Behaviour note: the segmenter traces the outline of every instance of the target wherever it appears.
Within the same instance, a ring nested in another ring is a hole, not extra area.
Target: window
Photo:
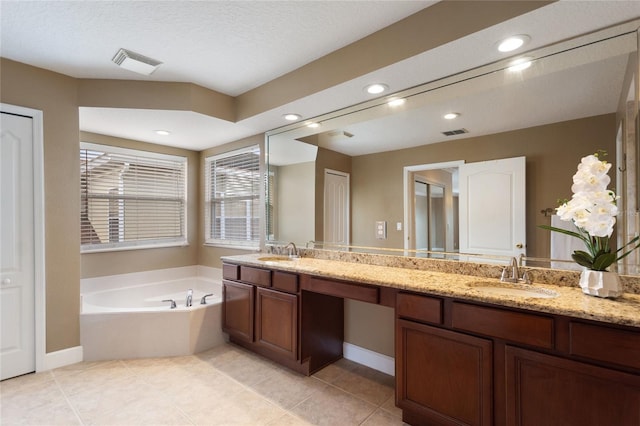
[[[187,158],[182,157],[87,143],[80,143],[81,204],[81,252],[161,246],[186,245],[186,180]]]
[[[260,150],[258,145],[248,148],[206,158],[205,165],[206,192],[205,197],[205,240],[207,244],[234,246],[245,248],[258,248],[260,240],[260,189],[261,185],[260,168]]]

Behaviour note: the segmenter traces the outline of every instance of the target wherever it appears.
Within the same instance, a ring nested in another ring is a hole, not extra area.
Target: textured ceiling
[[[11,1],[3,0],[1,4],[2,44],[0,51],[3,57],[80,78],[139,79],[158,81],[191,82],[232,96],[236,96],[368,35],[422,9],[434,2],[424,1]],[[149,78],[119,68],[110,60],[121,47],[164,62],[162,66]]]
[[[431,5],[432,1],[76,1],[0,1],[0,56],[79,78],[90,78],[190,82],[234,96],[261,85]],[[395,91],[501,59],[494,49],[495,42],[508,35],[525,33],[533,37],[526,49],[532,49],[618,23],[640,17],[640,1],[560,1],[416,56],[235,123],[189,112],[84,108],[80,109],[80,126],[82,130],[197,150],[215,146],[282,126],[282,113],[297,112],[308,118],[367,100],[362,87],[371,81],[384,81]],[[120,68],[110,61],[121,46],[165,62],[151,77],[144,77]],[[172,130],[171,136],[159,137],[152,131],[159,128]],[[484,117],[477,122],[491,124],[491,117]],[[546,110],[541,103],[535,111],[541,114]]]

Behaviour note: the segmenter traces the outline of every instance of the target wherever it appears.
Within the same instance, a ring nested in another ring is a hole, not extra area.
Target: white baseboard
[[[395,358],[382,354],[345,342],[343,344],[343,357],[350,360],[395,377]]]
[[[69,348],[58,351],[45,354],[43,371],[49,370],[73,364],[78,363],[83,361],[83,350],[82,346],[77,346],[75,347]]]

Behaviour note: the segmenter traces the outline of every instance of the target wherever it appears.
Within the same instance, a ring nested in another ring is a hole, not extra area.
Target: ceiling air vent
[[[112,61],[121,67],[144,75],[150,75],[163,63],[156,60],[134,52],[121,48],[112,59]]]
[[[468,133],[468,130],[463,128],[461,129],[447,131],[441,132],[446,136],[452,136],[461,134]]]
[[[346,131],[342,131],[338,130],[340,131],[332,131],[328,133],[329,138],[334,139],[346,139],[350,138],[354,136],[353,134]]]

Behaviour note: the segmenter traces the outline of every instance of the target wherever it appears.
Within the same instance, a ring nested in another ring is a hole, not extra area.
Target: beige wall
[[[315,188],[315,162],[307,162],[278,167],[276,182],[276,198],[275,203],[277,207],[276,219],[277,218],[276,240],[281,241],[306,242],[314,239],[315,224],[307,218],[314,217],[315,205],[314,192],[308,188]]]
[[[549,233],[536,227],[541,224],[549,224],[549,219],[540,214],[540,210],[558,205],[557,200],[571,197],[572,178],[581,157],[603,149],[611,153],[608,160],[615,163],[615,113],[599,116],[479,137],[474,137],[402,150],[354,157],[352,161],[352,214],[354,218],[352,230],[354,245],[403,248],[403,232],[390,227],[387,240],[376,240],[372,231],[376,220],[386,220],[392,224],[403,221],[403,170],[405,166],[461,160],[472,162],[521,156],[526,156],[527,253],[531,256],[549,257]],[[613,174],[611,187],[616,186]]]
[[[126,81],[80,80],[6,59],[0,57],[0,102],[43,111],[45,208],[46,349],[48,353],[79,345],[80,278],[199,264],[208,266],[221,267],[219,256],[246,253],[246,251],[203,246],[203,226],[201,218],[203,176],[201,172],[204,156],[258,143],[264,149],[264,137],[259,135],[200,153],[100,135],[84,133],[82,139],[86,141],[187,156],[189,165],[188,239],[190,246],[184,247],[97,253],[80,255],[80,168],[78,151],[80,139],[78,105],[99,105],[107,99],[110,106],[135,107],[140,102],[149,107],[161,105],[166,108],[199,110],[224,115],[229,115],[229,99],[193,85],[185,84],[133,84],[134,92],[115,88],[130,87]],[[142,100],[132,101],[131,97],[142,97]],[[177,97],[169,96],[177,89]],[[211,105],[212,98],[219,104]],[[115,91],[111,94],[105,87]]]
[[[45,208],[45,269],[46,291],[46,351],[50,352],[79,345],[79,295],[80,261],[79,247],[80,241],[80,207],[79,174],[77,89],[76,80],[59,74],[28,66],[2,58],[0,64],[0,102],[26,107],[43,111]]]
[[[384,306],[371,304],[354,300],[345,299],[345,307],[344,313],[345,317],[344,332],[344,341],[351,344],[368,349],[394,358],[394,339],[395,313],[394,309]]]
[[[80,132],[80,141],[180,156],[187,157],[187,189],[187,236],[189,245],[185,247],[172,247],[137,250],[128,250],[93,253],[85,253],[81,255],[81,278],[85,278],[109,275],[195,265],[198,261],[198,241],[199,217],[198,213],[200,173],[200,156],[199,152],[176,148],[85,132]]]

